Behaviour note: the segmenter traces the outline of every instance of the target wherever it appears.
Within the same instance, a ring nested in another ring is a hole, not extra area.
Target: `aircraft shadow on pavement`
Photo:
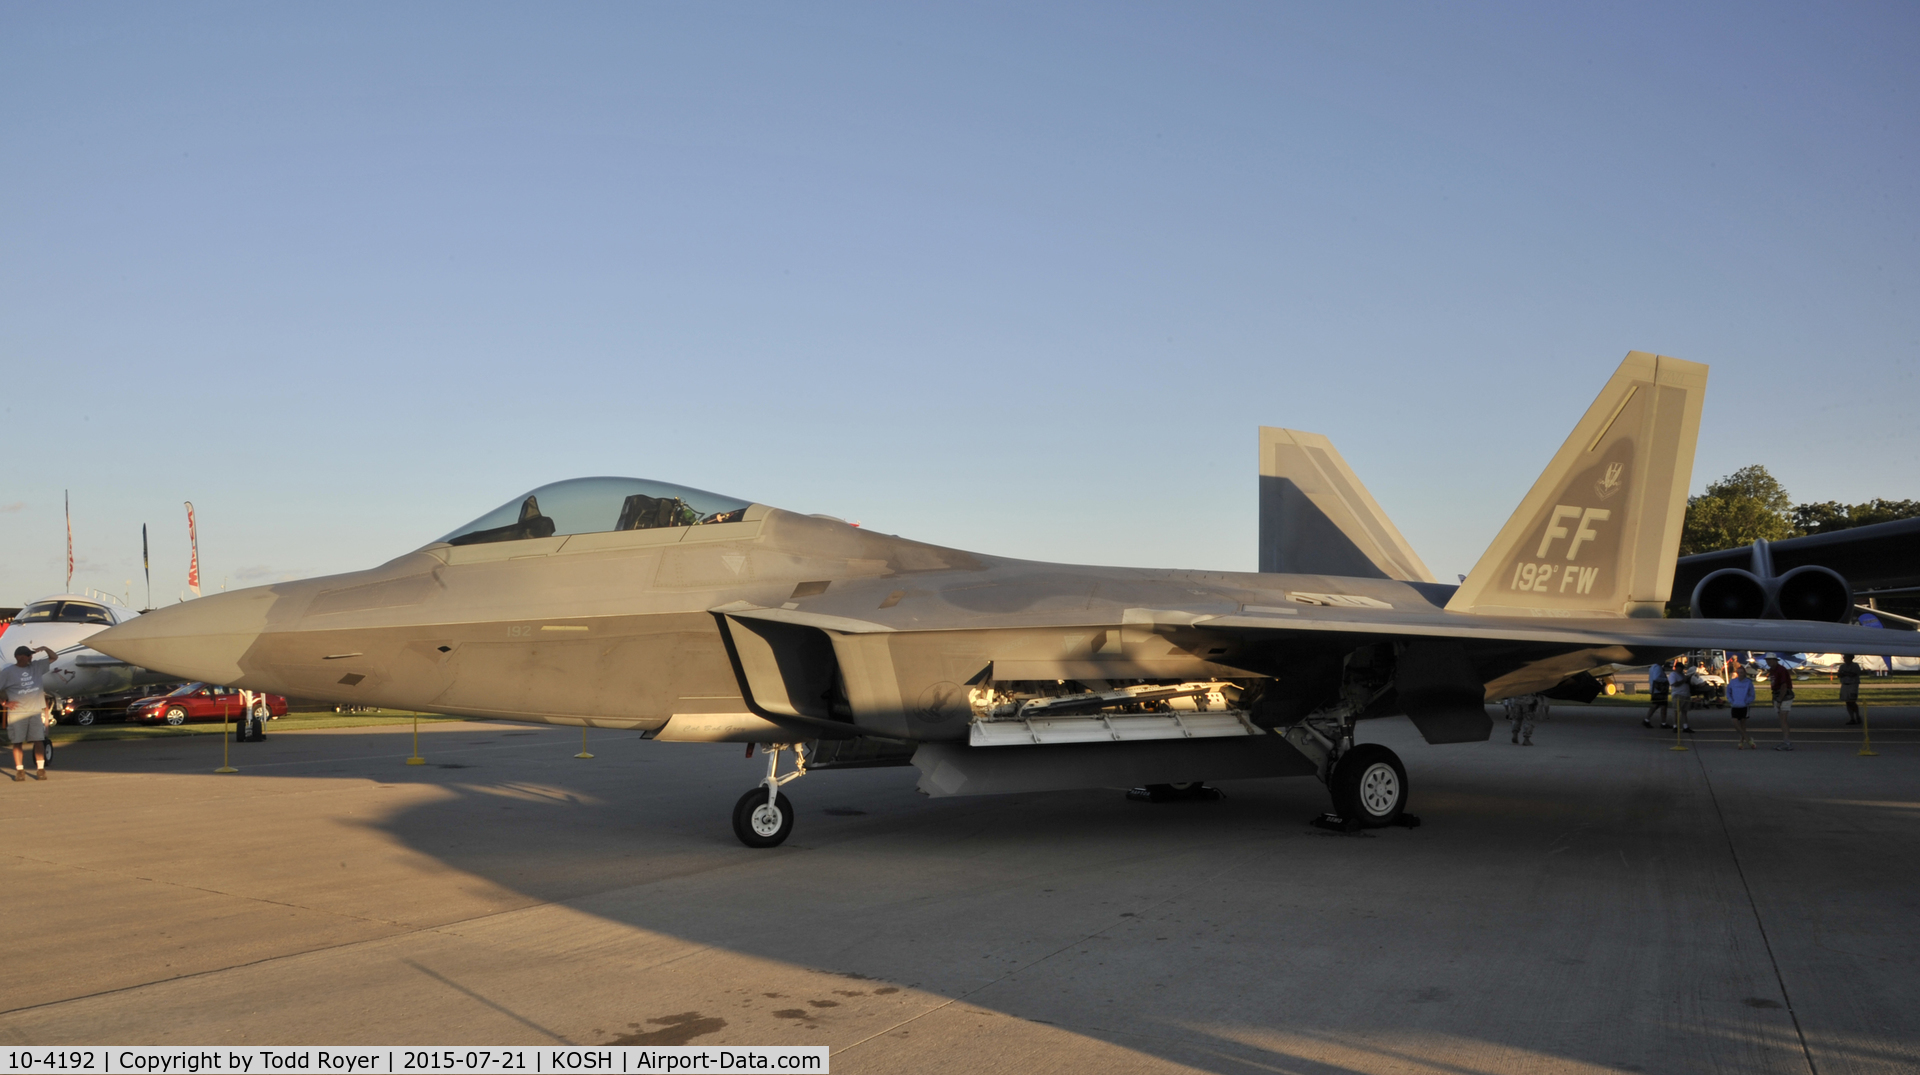
[[[398,737],[329,735],[328,751],[311,751],[294,736],[232,748],[243,777],[316,777],[437,786],[444,793],[365,823],[449,867],[540,902],[558,902],[622,925],[766,960],[941,997],[1224,1075],[1414,1069],[1473,1071],[1580,1062],[1622,1070],[1686,1070],[1799,1050],[1787,1012],[1770,995],[1695,999],[1679,1008],[1618,994],[1700,989],[1739,923],[1699,929],[1727,901],[1726,836],[1693,824],[1676,836],[1672,819],[1701,810],[1698,787],[1569,765],[1562,720],[1542,727],[1539,753],[1510,751],[1507,742],[1427,749],[1389,721],[1375,729],[1409,760],[1421,829],[1334,835],[1305,824],[1325,804],[1324,789],[1308,779],[1231,782],[1219,802],[1130,803],[1116,790],[931,800],[916,793],[914,768],[819,773],[790,785],[800,823],[787,846],[757,852],[737,845],[725,811],[761,772],[736,746],[664,746],[624,733],[594,732],[592,761],[570,758],[576,734],[496,723],[425,736],[426,766],[404,766]],[[729,1041],[714,1020],[678,1010],[642,1013],[622,1042]],[[1585,735],[1602,725],[1656,769],[1669,760],[1616,710],[1585,719]],[[207,742],[181,739],[141,751],[135,769],[217,754]],[[1873,1041],[1831,1041],[1826,1048],[1868,1064],[1897,1062]],[[1687,1043],[1685,1062],[1647,1066],[1647,1036]],[[831,1015],[794,1011],[792,1042]]]

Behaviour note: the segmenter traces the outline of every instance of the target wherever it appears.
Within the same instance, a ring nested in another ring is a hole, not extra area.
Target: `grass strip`
[[[112,722],[87,726],[57,725],[51,730],[54,744],[102,740],[147,739],[218,734],[233,727],[219,722],[193,722],[177,726]],[[409,725],[416,715],[422,723],[460,721],[470,718],[387,710],[374,710],[362,713],[341,714],[329,712],[315,713],[292,713],[267,724],[268,734],[313,729]]]
[[[1863,706],[1907,706],[1920,705],[1920,682],[1905,676],[1896,678],[1880,678],[1878,682],[1868,677],[1862,677],[1859,700]],[[1821,680],[1795,681],[1794,686],[1796,706],[1814,705],[1835,706],[1840,705],[1838,684],[1825,681]],[[1593,704],[1621,705],[1647,707],[1650,703],[1649,694],[1642,693],[1608,696],[1602,695],[1595,698]],[[1771,708],[1771,694],[1763,679],[1756,682],[1756,705]]]

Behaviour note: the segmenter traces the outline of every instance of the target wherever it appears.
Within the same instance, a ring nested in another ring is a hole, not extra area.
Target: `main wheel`
[[[776,846],[784,842],[791,833],[794,823],[794,811],[785,793],[778,793],[774,803],[769,806],[766,787],[762,784],[742,796],[733,810],[732,821],[736,836],[748,847],[763,848]]]
[[[168,709],[165,714],[165,723],[172,726],[182,725],[187,719],[187,713],[183,708],[176,706]]]
[[[1348,751],[1335,766],[1330,784],[1336,810],[1344,819],[1356,820],[1365,827],[1380,827],[1393,824],[1403,812],[1407,797],[1408,783],[1403,765],[1392,750],[1377,744],[1361,744]]]

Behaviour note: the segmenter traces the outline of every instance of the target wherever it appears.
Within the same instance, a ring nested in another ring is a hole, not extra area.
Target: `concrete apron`
[[[1422,827],[1341,836],[1308,827],[1325,794],[1311,779],[1233,782],[1222,801],[1144,805],[1104,790],[929,801],[914,793],[912,768],[822,773],[788,786],[801,818],[788,846],[755,853],[734,843],[725,813],[760,771],[737,747],[646,743],[627,733],[597,732],[584,762],[577,731],[462,722],[422,729],[427,766],[407,768],[405,729],[314,731],[233,747],[238,776],[215,776],[217,739],[78,744],[61,750],[52,781],[0,788],[10,835],[5,889],[26,915],[0,995],[0,1036],[17,1043],[830,1044],[836,1071],[1780,1071],[1893,1071],[1920,1068],[1920,772],[1920,710],[1875,711],[1877,758],[1862,759],[1839,730],[1798,733],[1799,752],[1736,752],[1725,729],[1704,731],[1677,753],[1623,709],[1559,707],[1524,749],[1506,742],[1426,747],[1402,720],[1364,726],[1404,758]]]

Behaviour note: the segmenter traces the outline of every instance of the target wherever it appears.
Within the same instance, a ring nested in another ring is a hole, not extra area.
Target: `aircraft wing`
[[[1878,632],[1855,625],[1789,620],[1701,620],[1604,617],[1502,617],[1419,611],[1323,608],[1222,613],[1205,608],[1126,608],[1116,617],[1059,616],[988,625],[968,615],[948,623],[922,618],[909,627],[856,616],[735,604],[712,610],[733,617],[812,627],[838,634],[876,634],[929,631],[992,630],[1003,628],[1083,630],[1101,626],[1182,627],[1259,638],[1279,647],[1306,636],[1375,636],[1384,639],[1448,639],[1469,642],[1525,643],[1551,647],[1621,647],[1675,652],[1700,648],[1790,652],[1889,652],[1904,656],[1920,656],[1920,634]]]
[[[1787,652],[1871,652],[1920,657],[1920,633],[1876,631],[1856,625],[1792,620],[1698,620],[1627,617],[1496,616],[1374,602],[1349,594],[1355,605],[1278,604],[1226,606],[1208,600],[983,614],[924,594],[881,610],[881,588],[897,585],[892,579],[849,585],[809,608],[758,607],[739,602],[713,610],[735,624],[743,676],[756,697],[798,698],[820,689],[800,687],[788,667],[805,663],[801,639],[823,635],[857,701],[863,690],[900,697],[897,670],[925,661],[940,661],[937,685],[908,692],[930,711],[962,704],[970,684],[1042,681],[1119,684],[1152,680],[1199,682],[1262,677],[1298,699],[1328,698],[1354,654],[1377,651],[1397,665],[1395,693],[1366,702],[1359,717],[1407,715],[1430,743],[1484,740],[1490,727],[1482,702],[1550,690],[1571,677],[1603,665],[1661,660],[1686,651],[1714,648]],[[782,703],[777,713],[804,718],[806,708]]]

